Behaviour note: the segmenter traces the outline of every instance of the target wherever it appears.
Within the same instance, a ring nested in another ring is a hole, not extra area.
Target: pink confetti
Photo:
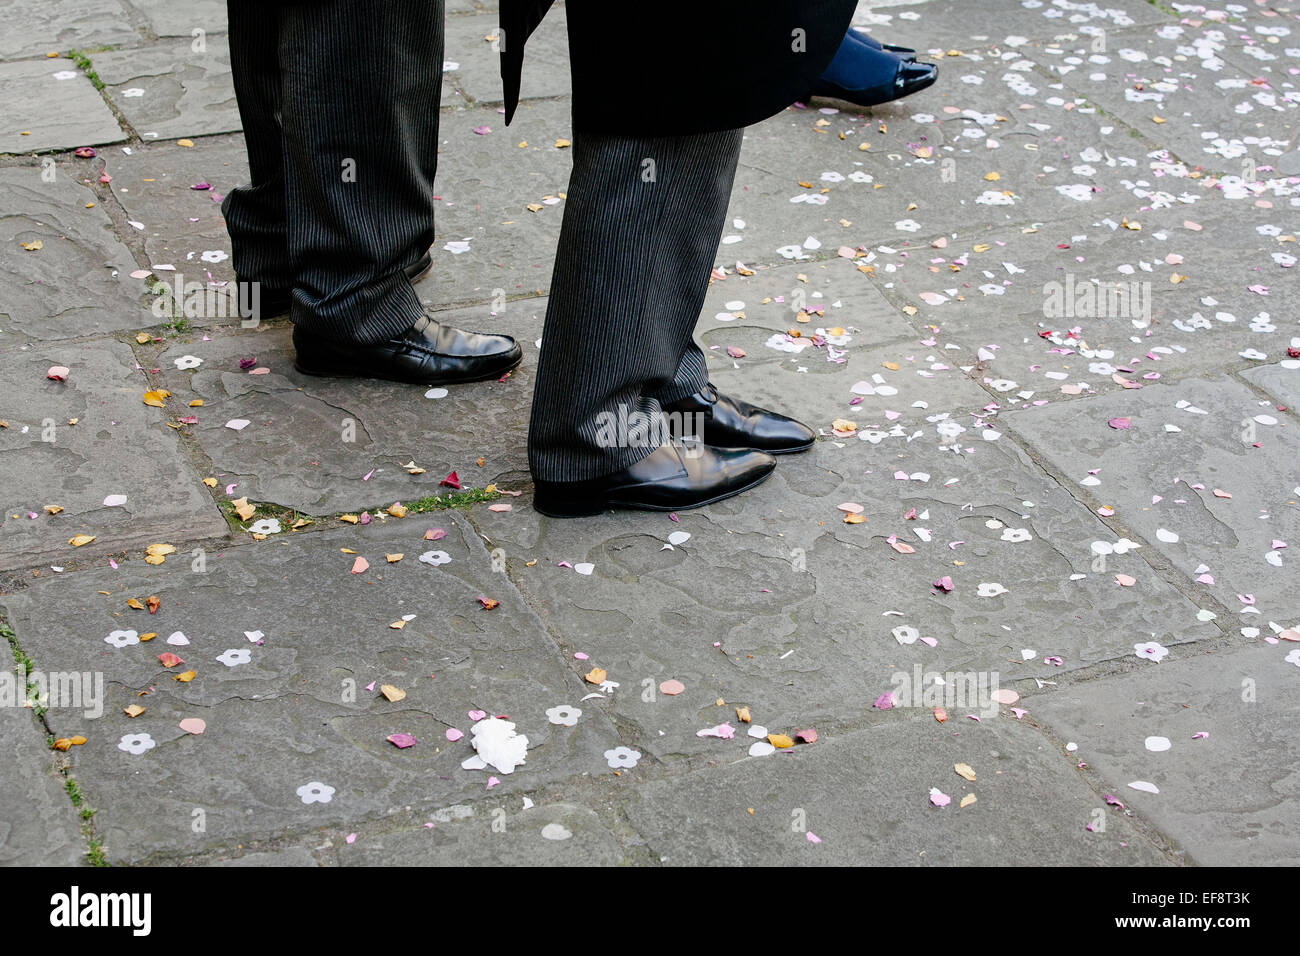
[[[487,715],[485,711],[479,710],[470,710],[467,715],[470,719],[477,722],[485,719]]]
[[[895,705],[894,697],[892,692],[885,692],[876,699],[873,704],[873,708],[884,710],[892,709]]]
[[[490,776],[487,782],[485,789],[489,790],[500,784],[500,780],[495,776]]]
[[[418,741],[411,735],[404,733],[396,733],[386,737],[387,741],[393,744],[400,749],[405,749],[414,746]]]
[[[579,660],[584,660],[584,661],[589,659],[589,655],[584,652],[574,652],[573,658]]]
[[[450,728],[445,732],[445,736],[448,741],[453,742],[457,741],[464,737],[464,733],[455,728]]]
[[[425,540],[439,540],[447,536],[447,532],[441,528],[430,528],[425,532],[424,537]]]
[[[714,727],[704,729],[697,731],[697,737],[717,737],[723,739],[733,739],[735,735],[735,728],[731,726],[728,721]]]
[[[1131,428],[1131,419],[1124,417],[1109,419],[1108,424],[1111,428],[1119,430]]]
[[[377,681],[373,681],[364,688],[369,692],[373,691],[376,685]]]
[[[945,576],[933,582],[933,586],[941,590],[946,593],[953,591],[954,586],[950,576]]]
[[[806,839],[811,843],[816,844],[820,844],[822,841],[816,834],[811,831],[806,831]]]
[[[929,795],[929,799],[932,805],[941,808],[950,804],[951,798],[937,788],[931,788]]]
[[[357,839],[358,834],[354,832],[346,835],[345,842],[349,845],[355,843]]]
[[[1208,739],[1210,735],[1209,732],[1198,732],[1193,734],[1191,739]]]

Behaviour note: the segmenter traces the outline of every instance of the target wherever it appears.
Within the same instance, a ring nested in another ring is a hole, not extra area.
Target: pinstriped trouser
[[[444,35],[444,0],[332,0],[305,4],[228,0],[232,72],[250,160],[251,183],[231,190],[222,204],[233,246],[233,266],[240,277],[276,289],[294,287],[292,321],[324,337],[360,343],[376,343],[406,330],[424,313],[417,295],[402,270],[422,256],[433,240],[434,188]]]
[[[546,315],[529,432],[529,464],[535,478],[550,481],[576,481],[599,477],[632,465],[654,448],[610,443],[601,423],[659,415],[660,407],[703,389],[707,383],[706,359],[693,338],[715,260],[743,138],[743,129],[687,136],[646,138],[575,132],[572,171]]]

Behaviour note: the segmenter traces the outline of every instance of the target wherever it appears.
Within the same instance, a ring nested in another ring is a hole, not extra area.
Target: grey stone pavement
[[[449,2],[435,269],[417,288],[430,309],[455,324],[517,335],[525,364],[506,380],[441,391],[298,376],[284,321],[246,329],[229,314],[230,248],[217,201],[248,175],[229,71],[223,4],[214,0],[10,0],[0,55],[0,608],[13,662],[0,687],[0,862],[191,865],[822,864],[1278,865],[1300,863],[1299,711],[1300,341],[1295,274],[1300,213],[1300,8],[1285,0],[1207,6],[1134,0],[923,0],[862,5],[857,24],[940,62],[941,82],[913,98],[867,111],[815,100],[749,129],[699,334],[720,389],[810,421],[822,437],[756,491],[700,511],[552,521],[534,513],[524,451],[527,413],[570,158],[564,18],[553,15],[530,47],[519,119],[503,127],[490,3]],[[525,763],[469,770],[471,726],[484,715],[509,717]],[[766,734],[807,740],[776,748]]]

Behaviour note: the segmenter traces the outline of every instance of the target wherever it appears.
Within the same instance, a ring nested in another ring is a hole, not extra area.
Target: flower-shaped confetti
[[[1134,645],[1134,651],[1138,657],[1158,662],[1162,660],[1169,652],[1168,648],[1155,641],[1151,641]]]
[[[248,529],[250,533],[266,535],[281,533],[281,526],[279,520],[274,518],[264,518],[253,523]]]
[[[450,562],[452,558],[447,552],[439,550],[431,550],[420,554],[418,561],[434,566],[439,566]]]
[[[103,640],[117,648],[120,648],[139,643],[138,633],[134,630],[114,630]]]
[[[567,705],[559,705],[546,711],[549,721],[553,724],[571,727],[575,725],[582,712],[579,708]]]
[[[234,649],[228,649],[216,658],[220,662],[229,667],[234,667],[251,662],[251,650],[248,648],[236,648]]]
[[[304,804],[321,803],[330,803],[336,789],[321,782],[313,781],[297,788],[296,792]]]
[[[118,749],[133,755],[140,755],[157,746],[157,742],[147,733],[125,734],[119,741]]]
[[[1032,535],[1027,529],[1019,528],[1005,528],[1001,536],[1001,540],[1012,542],[1022,542],[1032,540]]]
[[[1296,648],[1289,653],[1285,659],[1285,661],[1300,667],[1300,648]]]
[[[981,597],[995,597],[1008,592],[1008,589],[1001,584],[996,582],[981,582],[977,588],[977,595]]]
[[[624,746],[620,746],[604,752],[604,756],[609,766],[614,769],[627,768],[635,768],[642,754]]]
[[[188,354],[174,359],[175,367],[179,370],[195,369],[202,364],[202,359],[196,356]]]

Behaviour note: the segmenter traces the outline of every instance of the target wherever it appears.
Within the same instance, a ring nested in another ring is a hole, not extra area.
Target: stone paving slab
[[[1240,627],[1269,630],[1265,622],[1275,619],[1285,628],[1294,610],[1292,557],[1283,549],[1273,549],[1273,540],[1300,540],[1300,512],[1295,506],[1300,478],[1296,465],[1300,455],[1293,412],[1283,412],[1231,378],[1217,377],[1153,386],[1061,406],[1032,409],[1003,416],[1002,421],[1075,482],[1070,491],[1092,506],[1115,508],[1115,526],[1144,547],[1138,553],[1160,566],[1168,561],[1183,580],[1182,587],[1208,610],[1224,609],[1219,624],[1230,631]],[[1116,429],[1108,422],[1127,417],[1132,427]],[[1138,585],[1154,575],[1148,570]]]
[[[722,391],[828,428],[836,416],[863,420],[863,427],[890,429],[906,410],[939,412],[976,411],[988,403],[990,395],[968,378],[959,363],[974,361],[969,349],[931,338],[928,330],[918,332],[849,259],[836,259],[756,270],[755,276],[730,275],[710,284],[698,335],[709,361],[711,379]],[[744,351],[736,358],[727,349]]]
[[[446,25],[445,60],[459,65],[454,69],[448,69],[445,81],[478,105],[501,105],[504,99],[499,59],[500,55],[485,38],[498,35],[498,18],[496,13],[449,17]],[[556,4],[527,42],[522,76],[521,99],[539,99],[566,96],[570,93],[568,62],[568,36],[563,6]]]
[[[494,795],[508,794],[572,776],[609,772],[602,753],[619,742],[613,728],[594,705],[571,727],[552,725],[545,710],[581,697],[581,682],[560,666],[555,647],[505,579],[492,571],[492,561],[463,517],[449,512],[368,526],[279,537],[206,555],[205,571],[196,573],[186,552],[152,568],[138,561],[54,578],[2,600],[19,641],[42,669],[102,670],[106,688],[105,715],[96,721],[51,710],[54,732],[84,732],[89,742],[71,753],[73,773],[97,809],[96,826],[111,861],[141,860],[154,853],[183,854],[320,826],[353,827],[405,804],[434,809],[484,796],[490,772],[461,770],[459,762],[472,754],[468,738],[451,744],[442,737],[450,726],[469,732],[468,710],[508,714],[529,739],[529,761],[502,780]],[[156,658],[169,649],[198,673],[192,683],[175,683]],[[419,561],[426,527],[449,531],[435,546],[452,560],[439,566]],[[104,636],[124,629],[157,631],[156,640],[116,648]],[[296,789],[314,781],[336,788],[329,802],[304,803]],[[137,755],[118,749],[122,735],[146,733],[157,745]],[[129,610],[125,600],[154,594],[162,601],[157,615]],[[408,692],[404,700],[391,704],[366,684],[391,683]],[[420,743],[403,751],[384,740],[395,731],[413,734]],[[207,722],[203,736],[188,735],[177,723],[196,716]],[[368,572],[349,574],[355,557],[340,550],[349,547],[370,560]],[[229,649],[250,656],[247,664],[218,662]],[[148,709],[133,721],[121,712],[132,702]],[[190,641],[185,647],[166,644],[177,630]],[[243,631],[262,631],[264,645],[251,644]],[[489,612],[479,604],[480,595],[502,602]],[[415,616],[399,631],[388,625],[408,614]],[[386,563],[384,554],[405,553],[400,563]],[[203,817],[205,832],[191,829]]]
[[[78,182],[91,171],[86,160],[70,160],[50,166],[17,166],[0,169],[0,282],[6,291],[0,311],[0,346],[7,348],[26,341],[71,338],[157,323],[138,300],[129,274],[136,266],[129,249],[114,236],[113,223],[93,193]],[[21,244],[40,242],[41,248],[27,251]],[[53,172],[53,183],[46,179]]]
[[[925,2],[881,5],[860,3],[852,23],[883,42],[912,47],[922,52],[1010,45],[1009,39],[1051,38],[1057,35],[1099,30],[1111,31],[1146,23],[1167,23],[1172,18],[1156,6],[1143,0],[1108,0],[1104,3],[1080,2],[1076,0],[979,0],[978,4],[963,0],[925,0]]]
[[[1240,176],[1244,159],[1252,155],[1258,165],[1292,147],[1300,121],[1300,101],[1287,68],[1297,67],[1300,54],[1287,56],[1284,49],[1272,53],[1252,38],[1245,42],[1238,39],[1241,28],[1169,23],[1155,28],[1127,31],[1107,39],[1106,52],[1095,52],[1088,38],[1063,45],[1053,69],[1065,83],[1146,135],[1160,140],[1185,162]],[[1276,58],[1263,62],[1248,51]]]
[[[1290,731],[1297,717],[1298,644],[1284,642],[1278,646],[1236,648],[1179,660],[1176,653],[1162,662],[1122,676],[1064,687],[1040,700],[1036,713],[1058,736],[1078,744],[1077,756],[1103,778],[1108,791],[1182,846],[1190,863],[1213,866],[1295,865],[1300,858],[1300,842],[1292,825],[1296,810],[1296,743]],[[1152,782],[1160,792],[1154,794],[1130,788],[1132,781]],[[1165,738],[1153,744],[1165,750],[1151,750],[1149,737]]]
[[[230,258],[231,245],[218,200],[236,186],[248,182],[248,165],[242,138],[238,136],[202,138],[192,148],[163,143],[107,151],[105,158],[113,177],[112,190],[131,220],[144,226],[141,232],[155,277],[174,289],[177,281],[203,283],[205,290],[231,298],[219,315],[197,314],[189,316],[191,324],[219,323],[235,314],[233,292],[221,283],[233,283],[235,277]],[[212,189],[196,190],[192,186],[207,182]],[[139,282],[142,293],[148,289],[148,282]]]
[[[802,241],[801,226],[832,251],[838,245],[883,242],[890,245],[976,226],[1074,218],[1080,210],[1072,192],[1083,190],[1091,201],[1089,213],[1102,207],[1129,211],[1134,205],[1116,181],[1123,173],[1100,164],[1085,169],[1074,157],[1086,150],[1114,150],[1140,158],[1143,152],[1122,127],[1037,71],[1032,60],[1009,50],[1003,58],[973,54],[945,62],[940,83],[911,97],[865,111],[841,100],[816,98],[805,111],[789,111],[748,131],[741,169],[759,168],[776,176],[771,189],[748,190],[752,225],[771,230],[773,214],[785,201],[791,205],[778,220],[785,235],[767,240],[750,260],[763,261],[778,247]]]
[[[7,5],[6,29],[0,40],[0,60],[42,57],[49,52],[109,46],[134,46],[141,42],[140,36],[132,29],[118,0],[15,0]]]
[[[7,386],[0,414],[9,426],[0,430],[0,453],[3,457],[4,519],[0,529],[0,569],[102,561],[105,554],[174,537],[193,539],[224,533],[225,525],[182,450],[177,435],[164,424],[161,411],[143,405],[141,396],[149,387],[128,347],[108,339],[91,343],[58,345],[0,353],[0,363]],[[66,383],[46,379],[46,371],[57,364],[71,370]],[[75,549],[67,541],[77,534],[95,535],[96,541]],[[109,495],[127,495],[124,506],[104,506]],[[56,514],[46,514],[46,505],[64,509]]]
[[[1283,404],[1292,410],[1300,407],[1300,360],[1288,359],[1279,364],[1262,366],[1250,369],[1241,373],[1242,378],[1282,400]]]
[[[148,0],[128,0],[143,17],[154,34],[159,37],[181,37],[192,38],[195,30],[201,30],[207,35],[224,34],[228,30],[226,4],[220,0]]]
[[[229,46],[225,36],[206,36],[202,49],[196,50],[190,40],[159,42],[146,49],[94,54],[91,62],[106,87],[106,93],[141,138],[164,140],[238,131],[242,128],[231,78]]]
[[[509,129],[495,109],[472,109],[443,112],[440,127],[441,144],[436,189],[440,198],[434,218],[433,270],[419,287],[422,299],[437,309],[488,301],[496,297],[541,294],[548,290],[564,205],[559,195],[566,192],[571,168],[570,150],[554,146],[556,140],[572,138],[568,103],[544,102],[522,107]],[[468,249],[455,253],[452,242],[468,242]],[[486,127],[492,131],[484,136],[473,131]],[[537,211],[528,210],[529,204],[543,207]]]
[[[1256,209],[1248,202],[1230,201],[1199,191],[1182,194],[1190,201],[1131,213],[1127,220],[1106,216],[1079,221],[984,230],[948,238],[944,249],[908,250],[911,255],[876,255],[874,279],[900,308],[916,308],[915,323],[940,327],[939,335],[974,351],[983,377],[1003,408],[1122,390],[1122,380],[1143,385],[1281,358],[1296,328],[1287,319],[1293,297],[1286,270],[1271,258],[1273,251],[1291,247],[1258,231],[1275,232],[1287,220],[1274,209]],[[1232,247],[1240,268],[1224,275],[1224,246]],[[936,263],[942,270],[959,264],[959,272],[930,272]]]
[[[454,469],[466,487],[482,487],[497,480],[510,481],[502,487],[515,488],[527,477],[524,441],[543,305],[537,312],[511,311],[492,319],[484,308],[439,313],[439,319],[466,329],[517,334],[525,350],[524,364],[506,381],[449,387],[442,397],[427,398],[427,387],[366,380],[332,379],[304,376],[292,368],[291,329],[284,325],[234,333],[168,346],[156,360],[177,415],[194,414],[200,421],[190,429],[223,484],[238,482],[236,494],[318,515],[380,507],[447,492],[439,483]],[[253,375],[239,368],[240,358],[252,357],[270,373]],[[204,361],[196,370],[177,370],[175,360],[190,354]],[[402,466],[412,460],[427,473],[411,476]],[[226,425],[236,418],[252,423],[238,432]],[[190,409],[187,402],[202,398],[204,407]]]
[[[910,675],[914,666],[939,673],[978,672],[985,680],[1027,695],[1038,689],[1033,679],[1052,680],[1084,667],[1134,658],[1134,644],[1157,638],[1165,645],[1220,637],[1217,626],[1196,620],[1197,608],[1152,573],[1136,553],[1115,556],[1104,575],[1091,570],[1091,542],[1117,538],[1007,440],[986,441],[967,432],[960,441],[972,454],[939,450],[934,424],[908,418],[901,434],[843,444],[823,439],[811,453],[782,459],[773,478],[745,496],[670,520],[669,516],[617,513],[577,522],[541,518],[517,504],[511,514],[474,510],[475,527],[504,554],[510,575],[566,652],[590,655],[575,671],[598,665],[618,684],[612,705],[639,745],[664,760],[712,753],[718,742],[696,732],[735,719],[734,706],[749,705],[755,723],[772,728],[861,726],[896,673]],[[680,697],[662,697],[653,690],[670,677],[687,685]],[[862,506],[865,524],[843,524],[842,501]],[[1137,588],[1120,588],[1111,578],[1116,571],[1142,578]],[[956,593],[943,594],[931,583],[950,575]],[[676,530],[692,536],[672,550],[663,547]],[[559,565],[593,563],[589,577]],[[899,553],[887,542],[890,534],[915,553]],[[894,471],[916,477],[901,483]]]
[[[5,771],[0,777],[0,804],[4,809],[0,822],[0,866],[75,866],[84,862],[84,843],[75,811],[54,768],[51,752],[44,744],[44,733],[30,711],[20,706],[2,706],[0,710],[0,752],[3,756]],[[9,671],[1,680],[11,677],[20,695],[24,679]]]
[[[32,153],[125,141],[127,137],[96,89],[70,59],[44,57],[37,60],[27,60],[0,64],[0,85],[7,91],[0,110],[0,154]]]
[[[641,785],[630,800],[626,811],[632,825],[645,835],[650,849],[665,865],[758,866],[1161,866],[1172,862],[1121,816],[1109,815],[1105,834],[1084,830],[1096,813],[1107,814],[1103,800],[1080,779],[1071,759],[1026,725],[1006,717],[955,728],[922,716],[899,720],[879,719],[868,729],[760,758],[746,758],[739,742],[719,742],[719,751],[734,755],[726,766]],[[976,779],[970,783],[953,772],[956,762],[973,768]],[[932,787],[952,798],[942,809],[929,802]],[[958,807],[967,794],[976,796],[974,804]]]
[[[360,836],[351,846],[340,840],[331,840],[334,846],[322,854],[327,862],[343,866],[438,866],[442,867],[567,866],[617,866],[625,861],[625,849],[591,808],[572,803],[552,803],[519,810],[519,799],[512,799],[510,811],[503,807],[454,806],[432,815],[432,828],[420,823],[389,833]]]

